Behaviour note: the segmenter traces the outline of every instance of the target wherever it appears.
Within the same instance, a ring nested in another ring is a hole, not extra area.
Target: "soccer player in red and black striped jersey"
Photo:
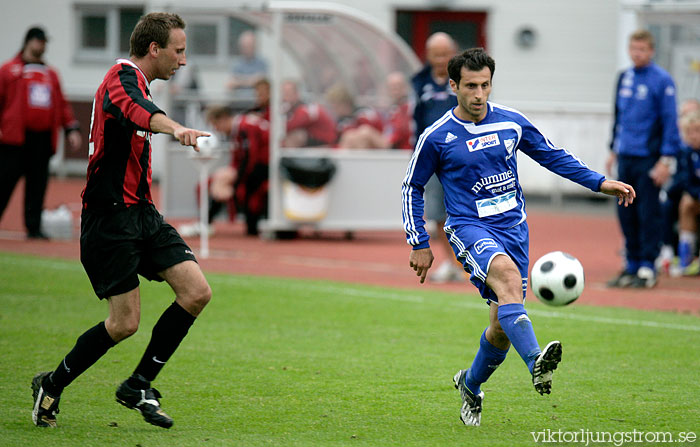
[[[140,307],[139,274],[149,280],[166,281],[175,292],[175,301],[167,308],[154,327],[151,339],[141,360],[131,376],[118,387],[116,396],[119,403],[139,411],[147,422],[168,429],[174,421],[160,409],[160,393],[150,385],[183,339],[196,318],[211,298],[211,290],[190,249],[173,227],[166,223],[155,207],[151,195],[151,135],[155,132],[170,134],[182,144],[198,150],[196,138],[210,134],[185,127],[170,119],[150,100],[149,83],[155,79],[169,79],[185,62],[186,35],[184,21],[176,14],[152,13],[141,17],[131,36],[130,59],[119,59],[106,75],[95,96],[90,135],[90,154],[81,221],[81,260],[97,296],[109,301],[109,317],[80,335],[73,348],[53,371],[37,374],[32,383],[34,398],[33,421],[37,426],[55,427],[59,401],[63,389],[119,342],[135,333],[139,325]]]

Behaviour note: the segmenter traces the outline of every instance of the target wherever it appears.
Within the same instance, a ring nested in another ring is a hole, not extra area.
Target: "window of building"
[[[132,30],[144,12],[144,7],[140,5],[100,5],[78,4],[75,6],[76,20],[76,28],[77,38],[76,59],[83,61],[96,61],[113,60],[119,57],[128,57],[130,45],[129,41]]]
[[[200,64],[210,64],[224,66],[230,64],[232,58],[239,54],[237,41],[241,33],[255,28],[250,24],[233,17],[189,14],[182,16],[187,24],[187,38],[188,42],[187,57]]]
[[[76,18],[76,60],[81,61],[110,61],[120,57],[128,57],[130,45],[130,35],[139,18],[144,14],[144,5],[115,5],[77,4],[75,8]],[[237,41],[242,32],[254,29],[253,25],[233,17],[217,15],[180,14],[187,24],[187,57],[199,64],[224,66],[228,66],[239,53]]]
[[[119,22],[118,26],[119,32],[119,49],[122,54],[128,54],[130,47],[130,37],[132,32],[138,21],[143,14],[143,8],[120,8],[119,13]]]
[[[240,54],[238,47],[238,39],[241,34],[245,31],[250,30],[254,30],[253,26],[247,23],[232,17],[230,17],[228,21],[228,42],[229,40],[228,54],[231,56],[236,56]]]

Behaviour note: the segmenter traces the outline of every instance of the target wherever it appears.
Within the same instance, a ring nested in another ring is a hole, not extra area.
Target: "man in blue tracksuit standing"
[[[412,77],[411,82],[417,97],[414,112],[414,120],[416,124],[416,142],[426,128],[443,116],[446,111],[456,106],[457,102],[456,96],[450,88],[447,64],[450,58],[456,54],[456,44],[450,36],[442,32],[437,32],[429,37],[426,43],[427,63],[421,70]]]
[[[634,186],[639,198],[631,207],[618,206],[619,221],[625,240],[625,266],[622,272],[607,284],[612,287],[653,287],[656,283],[655,260],[658,255],[662,241],[662,216],[659,198],[660,188],[675,170],[677,150],[680,144],[677,125],[675,87],[670,75],[652,61],[654,54],[654,39],[651,33],[645,30],[639,30],[630,35],[629,54],[634,66],[621,73],[617,85],[615,108],[615,117],[611,146],[612,152],[606,164],[609,173],[613,164],[617,162],[619,179]]]
[[[416,102],[413,115],[415,123],[416,137],[415,141],[418,141],[422,133],[449,110],[457,106],[457,98],[450,87],[447,67],[449,60],[457,53],[457,46],[454,40],[447,34],[443,32],[435,32],[427,40],[425,46],[427,62],[423,69],[414,75],[411,80],[416,96]],[[446,238],[439,234],[444,225],[447,218],[444,200],[444,194],[441,184],[434,175],[426,186],[425,197],[425,219],[435,222],[434,237],[443,252],[438,256],[441,262],[429,279],[433,282],[438,283],[463,280],[464,273],[460,266],[452,259],[450,245]]]

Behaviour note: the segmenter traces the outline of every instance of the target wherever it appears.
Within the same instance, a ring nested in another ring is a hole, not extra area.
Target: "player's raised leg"
[[[560,341],[550,341],[535,361],[532,372],[532,379],[535,389],[542,395],[551,393],[552,374],[557,367],[562,357],[562,347]]]
[[[153,328],[151,339],[141,360],[131,376],[119,386],[116,392],[117,401],[126,407],[138,410],[148,423],[166,428],[173,426],[173,421],[160,407],[160,393],[150,385],[185,337],[196,318],[211,298],[211,290],[197,263],[193,261],[183,261],[158,273],[172,288],[176,295],[175,301],[167,308]]]
[[[535,388],[540,394],[549,393],[551,389],[552,372],[561,360],[561,344],[557,341],[549,343],[545,352],[541,350],[537,341],[532,324],[523,306],[522,275],[512,260],[507,255],[497,255],[493,260],[490,266],[486,282],[497,295],[499,304],[498,311],[498,321],[502,329],[527,366],[533,377]]]

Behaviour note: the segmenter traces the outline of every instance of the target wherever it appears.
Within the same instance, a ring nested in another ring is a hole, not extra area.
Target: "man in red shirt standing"
[[[69,144],[74,151],[80,147],[81,139],[78,122],[74,119],[72,109],[64,97],[56,70],[45,64],[42,58],[46,48],[47,36],[42,28],[34,27],[28,30],[21,50],[15,57],[0,67],[0,218],[20,177],[25,176],[24,219],[28,237],[32,239],[47,239],[40,229],[42,211],[49,173],[49,160],[55,152],[60,129],[65,127]]]
[[[166,281],[175,293],[175,301],[167,308],[153,328],[151,339],[141,360],[131,376],[117,388],[116,399],[124,406],[138,410],[147,422],[165,428],[172,427],[173,421],[160,407],[160,394],[151,383],[182,341],[196,318],[211,298],[211,290],[191,250],[173,227],[166,223],[154,206],[151,194],[151,138],[153,131],[172,135],[183,145],[197,147],[197,138],[209,133],[185,127],[167,117],[151,100],[149,86],[154,79],[168,80],[177,69],[186,64],[185,50],[186,46],[185,23],[176,14],[152,13],[141,18],[131,36],[130,59],[119,59],[105,76],[95,95],[90,133],[89,163],[81,219],[81,260],[97,296],[109,301],[109,317],[82,334],[71,351],[63,358],[54,371],[36,374],[32,382],[34,402],[33,422],[40,427],[55,427],[59,401],[63,389],[98,360],[112,347],[137,331],[140,318],[139,274],[149,280]]]

